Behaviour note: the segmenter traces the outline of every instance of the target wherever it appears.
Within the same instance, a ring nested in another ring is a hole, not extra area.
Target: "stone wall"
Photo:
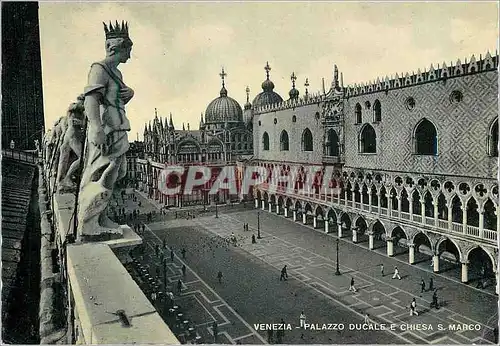
[[[495,178],[497,170],[497,157],[489,157],[488,138],[491,125],[498,116],[498,75],[496,71],[489,71],[390,90],[388,92],[382,91],[351,97],[345,102],[345,134],[346,166],[369,169],[381,169],[421,173]],[[433,156],[414,155],[414,131],[417,124],[425,118],[432,122],[437,129],[438,143],[437,155]],[[377,138],[377,154],[364,154],[359,152],[358,140],[362,126],[367,123],[371,124],[375,130]],[[374,122],[373,106],[376,99],[380,101],[382,110],[382,118],[380,122]],[[362,107],[362,123],[356,124],[355,106],[359,103]],[[460,102],[454,101],[450,94],[457,90],[464,96]],[[415,102],[414,108],[408,107],[408,101],[411,96]],[[371,106],[370,110],[365,106],[368,101]]]
[[[292,163],[321,163],[324,131],[321,122],[321,108],[320,104],[310,104],[295,109],[291,108],[263,114],[255,114],[253,124],[254,158],[258,160],[269,161],[284,161]],[[302,150],[302,133],[307,127],[312,132],[313,140],[313,151],[307,152]],[[287,131],[289,138],[289,151],[280,151],[280,135],[283,130]],[[268,133],[270,146],[268,151],[263,151],[263,139],[264,131]],[[295,116],[296,122],[293,121]]]

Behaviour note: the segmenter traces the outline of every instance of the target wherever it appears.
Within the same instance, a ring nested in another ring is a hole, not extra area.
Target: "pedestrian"
[[[282,268],[281,272],[280,281],[285,280],[283,281],[287,281],[288,276],[287,273],[287,265],[286,265]]]
[[[413,316],[414,314],[418,316],[419,315],[416,309],[416,300],[414,297],[410,305],[410,316]]]
[[[218,329],[218,325],[216,321],[214,321],[212,325],[212,329],[214,338],[214,343],[217,343]]]
[[[423,278],[421,280],[421,293],[425,292],[425,282]]]
[[[365,312],[364,319],[364,324],[370,325],[371,323],[369,318],[369,314]]]
[[[429,286],[428,290],[431,291],[434,289],[433,284],[433,278],[431,278],[430,277]]]
[[[142,231],[144,234],[145,230],[145,224],[142,224]]]
[[[252,238],[252,244],[255,244],[256,242],[255,234],[254,236],[253,234],[251,240]]]
[[[272,343],[273,339],[273,329],[271,328],[267,330],[267,341],[270,345]]]
[[[357,292],[357,290],[354,285],[354,279],[352,276],[351,279],[350,284],[349,291]]]
[[[179,279],[177,283],[177,288],[179,296],[181,294],[182,286],[182,281]]]
[[[186,258],[186,249],[184,248],[182,248],[181,252],[183,260],[184,259]]]
[[[163,248],[167,248],[166,238],[163,238],[162,243]]]
[[[394,268],[394,274],[392,278],[392,279],[399,278],[397,279],[401,280],[401,278],[399,274],[399,271],[396,265]]]
[[[169,308],[172,308],[174,305],[174,299],[175,299],[174,295],[170,290],[167,294],[167,295],[169,299]]]
[[[184,264],[182,267],[182,274],[185,278],[186,274],[186,267]]]
[[[306,316],[302,310],[302,313],[300,315],[300,327],[303,328],[305,327]]]
[[[219,271],[217,275],[217,276],[219,283],[222,283],[222,279],[223,275],[221,271]]]
[[[153,303],[154,304],[156,300],[157,296],[156,292],[154,290],[151,294],[151,299]]]
[[[381,264],[380,266],[381,276],[384,277],[385,276],[384,271],[384,264]]]
[[[172,248],[170,252],[170,256],[172,263],[174,260],[174,252]]]
[[[436,307],[434,308],[439,309],[438,298],[437,294],[437,290],[435,290],[433,294],[432,301],[432,302],[430,306],[431,307]]]

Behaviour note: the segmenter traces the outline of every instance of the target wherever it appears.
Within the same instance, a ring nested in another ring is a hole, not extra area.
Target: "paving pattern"
[[[432,293],[419,294],[416,288],[420,280],[419,268],[402,266],[393,259],[359,247],[352,248],[341,241],[341,276],[335,276],[335,255],[332,237],[308,229],[304,226],[268,213],[260,213],[263,238],[256,244],[251,244],[251,235],[256,233],[256,210],[238,211],[228,213],[220,212],[218,219],[212,215],[190,219],[173,219],[148,225],[154,234],[146,232],[145,236],[149,242],[159,243],[164,237],[175,250],[186,245],[195,256],[190,256],[183,262],[199,274],[189,270],[180,299],[183,305],[191,308],[200,328],[205,329],[208,339],[211,334],[211,324],[214,319],[219,322],[219,343],[265,343],[265,331],[258,336],[251,325],[257,320],[268,322],[271,315],[277,321],[282,315],[287,321],[296,319],[303,305],[307,307],[308,323],[332,322],[332,315],[347,327],[349,323],[362,323],[364,314],[368,312],[373,326],[393,325],[394,331],[314,332],[304,333],[303,330],[287,332],[284,343],[410,343],[468,344],[492,343],[494,331],[490,328],[497,319],[494,307],[495,297],[479,294],[456,282],[435,280],[440,293],[442,309],[429,309]],[[219,285],[215,277],[218,269],[224,268],[225,281],[237,277],[243,266],[255,284],[239,282],[233,286]],[[287,282],[295,298],[284,298],[282,305],[279,271],[287,263],[291,279]],[[181,262],[177,258],[169,267],[169,281],[176,282],[180,274]],[[394,264],[401,266],[402,280],[391,280],[389,272]],[[412,297],[416,297],[420,315],[410,317],[408,307]],[[459,324],[478,325],[480,330],[450,330],[449,326]],[[234,232],[238,246],[228,246],[225,240]],[[355,279],[356,293],[347,291],[351,277]],[[386,266],[386,277],[382,278],[379,271],[381,261]],[[250,223],[250,232],[243,232],[243,223]],[[266,292],[258,294],[258,285],[266,286]],[[459,292],[451,297],[450,292]],[[462,295],[471,295],[468,300]]]

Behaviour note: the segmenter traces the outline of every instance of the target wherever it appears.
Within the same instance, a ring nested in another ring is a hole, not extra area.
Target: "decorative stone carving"
[[[80,95],[77,100],[77,102],[71,104],[67,112],[67,117],[66,121],[67,125],[66,130],[61,143],[59,151],[59,157],[57,177],[58,192],[62,193],[75,192],[77,187],[73,178],[80,164],[80,160],[82,155],[83,137],[82,128],[84,117],[84,96]]]
[[[60,117],[56,122],[54,126],[52,132],[51,141],[49,144],[47,175],[48,178],[54,177],[57,172],[57,170],[59,159],[59,149],[65,132],[67,127],[67,121],[66,117]]]
[[[121,27],[118,23],[113,27],[110,22],[109,28],[104,24],[106,39],[106,59],[91,65],[87,86],[84,93],[85,97],[85,112],[88,118],[87,147],[78,204],[78,236],[80,240],[96,240],[118,238],[122,236],[122,231],[119,226],[107,217],[106,213],[116,182],[126,176],[127,163],[125,154],[129,148],[128,136],[127,132],[130,131],[130,123],[126,116],[125,106],[133,96],[133,90],[125,85],[121,73],[117,68],[120,63],[125,63],[129,59],[132,46],[128,33],[128,25],[122,22]]]

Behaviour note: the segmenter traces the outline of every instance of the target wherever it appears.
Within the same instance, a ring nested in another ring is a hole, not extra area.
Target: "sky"
[[[294,72],[297,77],[297,87],[303,96],[305,79],[309,80],[309,93],[321,92],[324,77],[327,91],[332,80],[334,63],[343,75],[344,85],[368,82],[387,76],[420,70],[438,64],[469,60],[473,53],[477,58],[488,51],[496,53],[498,40],[498,8],[496,2],[400,2],[386,3],[364,2],[153,2],[147,3],[105,2],[41,2],[39,6],[45,121],[48,130],[59,117],[65,115],[68,107],[84,89],[91,64],[105,58],[103,22],[126,20],[129,24],[129,34],[134,43],[130,61],[120,66],[126,84],[136,92],[126,108],[132,127],[129,138],[142,140],[145,123],[155,118],[155,107],[159,116],[166,118],[172,113],[175,127],[180,130],[183,123],[197,130],[201,115],[212,100],[218,97],[221,87],[220,70],[225,67],[227,93],[243,107],[246,101],[246,86],[250,87],[250,102],[261,90],[261,84],[266,78],[264,67],[269,62],[271,79],[275,85],[274,91],[286,99],[291,88],[290,75]]]

